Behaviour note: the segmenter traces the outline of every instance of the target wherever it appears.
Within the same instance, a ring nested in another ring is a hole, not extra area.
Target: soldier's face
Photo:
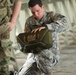
[[[33,7],[30,7],[30,9],[34,17],[39,20],[40,19],[43,17],[44,13],[44,6],[43,4],[41,8],[38,4]]]

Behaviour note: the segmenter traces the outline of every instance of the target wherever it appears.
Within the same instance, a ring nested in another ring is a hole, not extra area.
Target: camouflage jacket
[[[8,18],[11,13],[9,13],[10,8],[9,7],[7,0],[0,0],[0,25],[4,24],[4,23],[9,21],[9,19]]]
[[[44,50],[38,54],[34,54],[34,58],[38,65],[43,71],[47,73],[49,70],[50,72],[50,70],[52,67],[53,66],[56,64],[59,59],[59,54],[60,54],[59,50],[59,46],[58,33],[63,32],[61,31],[66,31],[68,26],[67,22],[66,17],[60,14],[52,12],[44,12],[44,15],[42,19],[40,20],[36,20],[34,17],[34,16],[29,17],[26,22],[25,25],[26,30],[29,31],[30,31],[33,25],[39,25],[37,26],[41,25],[45,25],[49,28],[48,29],[52,31],[53,43],[52,49],[51,47],[49,50]]]
[[[7,0],[0,0],[0,34],[7,30],[9,28],[8,23],[11,17],[12,12],[11,14],[11,8],[10,8]]]
[[[26,24],[25,22],[25,27],[27,31],[31,31],[33,27],[33,25],[39,25],[37,26],[41,25],[44,26],[45,24],[48,28],[48,29],[52,31],[53,41],[53,45],[54,43],[53,47],[56,51],[58,48],[58,35],[57,37],[58,33],[59,33],[63,31],[66,31],[68,26],[67,27],[67,22],[66,17],[60,14],[56,13],[56,14],[53,12],[44,12],[44,17],[40,20],[36,20],[33,15],[27,19]]]

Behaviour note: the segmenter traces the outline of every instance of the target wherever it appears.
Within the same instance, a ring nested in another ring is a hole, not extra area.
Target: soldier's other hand
[[[12,31],[15,26],[15,24],[11,22],[9,22],[9,30]]]
[[[36,33],[38,31],[42,31],[40,30],[47,28],[44,26],[40,27],[39,27],[32,30],[32,32]]]
[[[26,32],[26,28],[24,28],[24,32]]]

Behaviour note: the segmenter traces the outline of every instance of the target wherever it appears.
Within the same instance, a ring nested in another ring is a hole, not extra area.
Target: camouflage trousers
[[[9,69],[8,64],[10,57],[10,50],[8,48],[10,40],[9,42],[9,40],[10,36],[9,38],[10,34],[9,36],[9,30],[6,30],[6,31],[0,34],[0,75],[9,75]]]

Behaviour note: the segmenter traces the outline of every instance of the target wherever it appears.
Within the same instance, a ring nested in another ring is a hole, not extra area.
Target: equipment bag
[[[29,33],[31,32],[25,33],[21,33],[17,36],[17,40],[18,42],[21,46],[21,51],[25,53],[37,53],[45,49],[48,49],[52,47],[53,42],[52,38],[52,34],[51,31],[46,28],[47,29],[43,29],[40,31],[35,32],[37,33]]]

